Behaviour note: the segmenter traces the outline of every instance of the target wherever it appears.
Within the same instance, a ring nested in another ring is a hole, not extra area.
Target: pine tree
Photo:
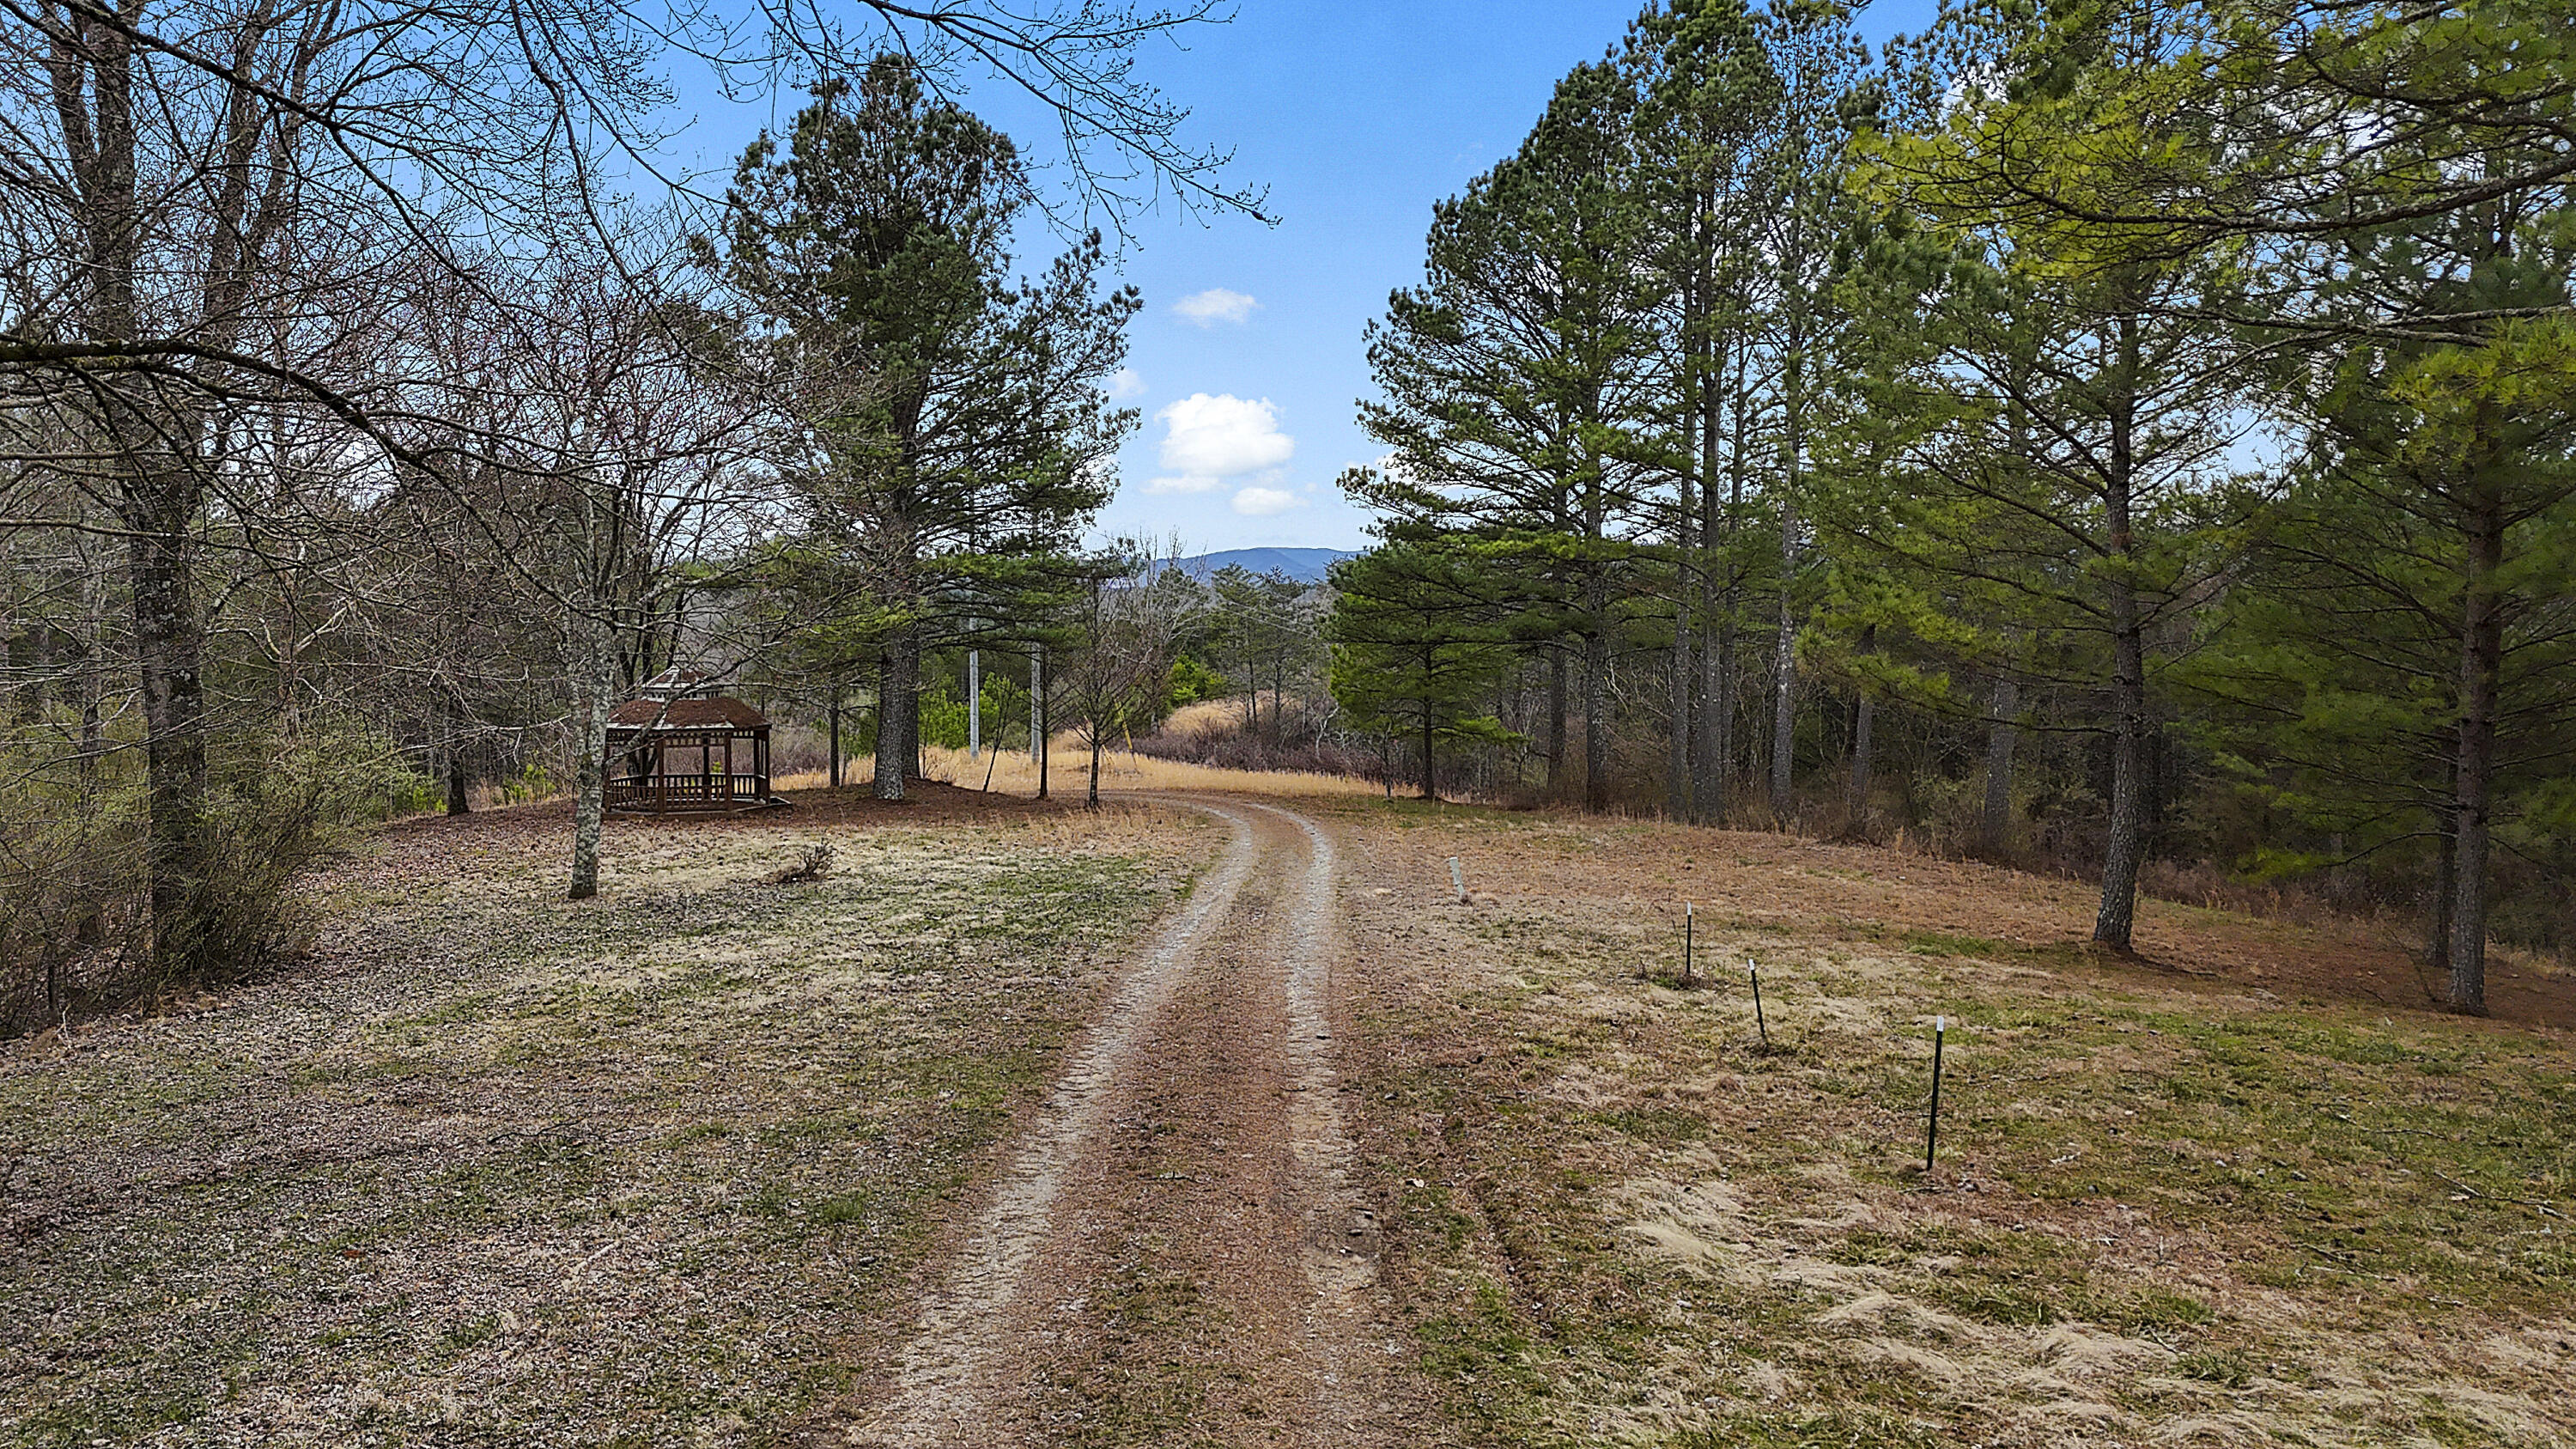
[[[1344,486],[1403,525],[1477,531],[1527,577],[1531,607],[1515,632],[1548,648],[1551,673],[1547,747],[1551,788],[1565,783],[1567,655],[1579,657],[1587,804],[1607,804],[1611,665],[1623,626],[1623,578],[1634,561],[1642,471],[1662,377],[1654,330],[1657,278],[1641,265],[1650,220],[1636,190],[1628,120],[1634,93],[1612,65],[1580,66],[1559,85],[1546,114],[1515,156],[1435,211],[1423,287],[1394,293],[1385,320],[1370,327],[1370,366],[1387,400],[1361,404],[1362,426],[1394,452],[1391,467],[1347,474]]]
[[[2147,750],[2158,727],[2154,674],[2219,560],[2213,494],[2231,480],[2230,451],[2241,433],[2249,383],[2224,335],[2182,316],[2188,305],[2220,296],[2232,281],[2222,265],[2132,265],[2094,276],[2066,276],[2035,262],[2013,228],[1951,195],[1923,229],[1883,237],[1846,299],[1867,335],[1822,513],[1856,566],[1877,572],[1916,632],[1945,663],[1917,673],[1913,697],[1934,707],[1961,708],[1948,667],[2040,678],[2097,700],[2089,721],[2111,744],[2111,776],[2095,940],[2120,951],[2131,947],[2138,873],[2146,854]],[[1919,145],[1970,156],[1978,136],[1964,129]]]
[[[1734,753],[1736,617],[1747,566],[1740,553],[1748,445],[1757,422],[1745,361],[1764,329],[1762,220],[1774,207],[1778,177],[1766,163],[1766,147],[1782,110],[1782,87],[1756,17],[1736,0],[1687,0],[1640,16],[1626,54],[1642,100],[1635,120],[1641,188],[1659,220],[1652,261],[1663,276],[1668,310],[1660,331],[1669,353],[1658,463],[1673,479],[1669,531],[1674,551],[1667,812],[1677,818],[1713,818],[1724,809]]]
[[[1822,376],[1833,353],[1840,315],[1830,306],[1850,209],[1844,181],[1848,146],[1870,100],[1869,55],[1842,6],[1787,3],[1775,6],[1765,16],[1765,40],[1782,81],[1782,118],[1766,157],[1781,200],[1765,248],[1775,275],[1774,356],[1778,374],[1778,477],[1772,512],[1778,536],[1771,751],[1767,795],[1775,817],[1789,812],[1793,782],[1796,694],[1795,643],[1804,497]]]
[[[1482,705],[1508,665],[1514,585],[1472,546],[1392,544],[1339,564],[1331,575],[1337,598],[1325,629],[1332,648],[1330,678],[1334,696],[1362,727],[1413,741],[1419,746],[1420,798],[1439,799],[1437,756],[1441,744],[1505,743],[1515,739]]]
[[[1007,242],[1031,200],[1025,168],[1009,139],[953,104],[930,97],[913,63],[891,54],[874,61],[856,85],[827,81],[795,120],[784,151],[766,134],[746,150],[729,196],[724,249],[701,243],[701,253],[760,314],[801,381],[811,463],[797,473],[806,505],[804,561],[838,579],[826,596],[865,600],[878,682],[876,794],[897,800],[916,755],[921,655],[967,632],[991,638],[993,621],[1032,617],[1079,580],[1070,556],[1079,530],[1115,486],[1109,461],[1137,415],[1110,407],[1103,385],[1125,359],[1124,325],[1142,303],[1132,288],[1096,295],[1103,246],[1095,233],[1055,259],[1039,279],[1012,284]]]
[[[2302,484],[2283,501],[2226,612],[2227,627],[2196,679],[2229,706],[2220,730],[2268,800],[2341,850],[2275,848],[2274,866],[2309,865],[2432,841],[2435,863],[2429,959],[2446,973],[2451,1006],[2482,1012],[2495,838],[2549,811],[2576,743],[2576,707],[2564,684],[2576,669],[2576,322],[2566,316],[2576,246],[2576,206],[2534,208],[2502,204],[2427,218],[2350,245],[2345,289],[2378,300],[2401,299],[2416,315],[2541,314],[2463,327],[2455,340],[2388,339],[2351,348],[2328,373],[2302,373],[2282,401],[2312,411],[2316,428]]]
[[[2284,541],[2336,511],[2330,478],[2411,500],[2366,533],[2399,554],[2361,559],[2352,587],[2430,603],[2399,538],[2424,527],[2456,568],[2454,694],[2447,712],[2446,902],[2452,1005],[2482,1011],[2490,838],[2497,801],[2508,641],[2534,599],[2516,538],[2550,538],[2556,500],[2552,375],[2567,319],[2568,168],[2565,151],[2576,95],[2563,81],[2576,53],[2562,7],[2484,0],[2426,13],[2298,0],[2200,0],[2175,6],[2120,0],[2062,10],[1990,50],[2011,85],[1970,91],[1975,148],[1891,147],[1883,162],[1911,193],[2006,216],[2039,266],[2063,275],[2101,275],[2259,258],[2235,297],[2148,299],[2164,319],[2308,363],[2278,400],[2286,431],[2313,435],[2329,469],[2285,514]],[[1950,18],[1961,31],[1998,33],[1995,17],[1962,10]]]

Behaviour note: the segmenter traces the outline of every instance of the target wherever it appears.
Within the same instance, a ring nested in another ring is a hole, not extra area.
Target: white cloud
[[[1124,400],[1142,395],[1147,390],[1144,378],[1132,368],[1122,367],[1110,379],[1107,388],[1108,395],[1114,400]]]
[[[1160,446],[1160,464],[1167,474],[1150,482],[1148,492],[1210,492],[1232,479],[1271,472],[1285,465],[1294,454],[1294,439],[1278,431],[1276,409],[1267,399],[1247,400],[1224,394],[1197,393],[1169,404],[1155,414],[1168,430]]]
[[[1174,304],[1174,309],[1184,318],[1203,328],[1212,327],[1216,322],[1242,325],[1260,304],[1251,296],[1223,288],[1213,288],[1184,297]]]
[[[1302,505],[1303,500],[1291,493],[1284,490],[1258,486],[1248,486],[1237,490],[1232,502],[1233,509],[1236,513],[1249,516],[1266,516],[1275,515]]]

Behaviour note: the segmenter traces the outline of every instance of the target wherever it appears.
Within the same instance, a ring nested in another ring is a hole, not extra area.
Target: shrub
[[[295,880],[334,849],[347,827],[423,807],[433,783],[405,766],[389,742],[360,730],[322,729],[288,742],[233,736],[211,742],[209,788],[195,821],[177,906],[155,922],[146,907],[147,803],[137,750],[115,749],[85,767],[28,770],[0,805],[15,822],[0,850],[0,1033],[58,1021],[75,1011],[105,1008],[147,992],[233,980],[302,953],[314,922]]]
[[[90,1000],[118,995],[126,974],[114,942],[128,934],[135,910],[134,877],[143,846],[140,788],[117,781],[112,771],[103,769],[83,783],[53,790],[43,778],[24,779],[4,804],[11,814],[11,828],[0,836],[0,1035],[57,1022]]]

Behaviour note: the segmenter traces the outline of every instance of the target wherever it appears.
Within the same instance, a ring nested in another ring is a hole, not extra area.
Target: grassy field
[[[2430,1013],[2402,953],[2365,923],[2299,925],[2150,901],[2135,960],[2086,951],[2084,886],[1864,847],[1564,816],[1379,803],[1345,792],[1300,803],[1342,837],[1348,956],[1335,975],[1344,1104],[1385,1241],[1380,1285],[1455,1444],[1737,1446],[2552,1446],[2576,1443],[2576,989],[2544,962],[2504,960],[2496,993],[2517,1020],[2468,1021]],[[844,801],[741,824],[613,825],[601,900],[557,900],[567,823],[557,806],[398,827],[333,875],[324,943],[310,966],[197,1009],[0,1049],[0,1445],[790,1443],[815,1412],[887,1360],[977,1167],[1017,1120],[1119,956],[1216,848],[1215,828],[1193,814],[1122,806],[1095,818],[937,789],[914,807]],[[1950,1021],[1940,1160],[1921,1167],[1932,1019]],[[1117,1310],[1139,1323],[1214,1307],[1149,1274]],[[1703,985],[1676,982],[1682,901],[1696,902]],[[767,885],[818,839],[836,850],[823,882]],[[1761,961],[1771,1042],[1764,1046],[1741,971]]]
[[[1388,1272],[1463,1443],[1859,1446],[2216,1444],[2534,1446],[2575,1444],[2576,1064],[2566,1031],[2405,1011],[2280,979],[2301,958],[2367,986],[2351,941],[2173,905],[2151,905],[2143,937],[2164,965],[2100,959],[2078,947],[2087,899],[2081,887],[1881,852],[1762,837],[1445,809],[1345,810],[1380,885],[1354,897],[1372,961],[1361,1016],[1363,1134],[1391,1220]],[[1922,1171],[1934,1016],[1949,1018],[1940,1159]],[[1678,989],[1681,898],[1698,899],[1703,989]],[[1763,1046],[1743,968],[1760,960],[1772,1044]],[[1444,906],[1449,855],[1462,856],[1476,903]]]
[[[14,1043],[1,1054],[0,1444],[774,1443],[872,1362],[971,1166],[1027,1102],[1127,940],[1176,895],[1211,848],[1196,817],[1154,812],[940,821],[936,804],[901,823],[836,821],[811,809],[745,825],[611,826],[604,895],[580,906],[558,900],[568,820],[552,807],[401,827],[330,880],[332,923],[311,969],[239,993],[215,1011],[100,1024],[71,1042]],[[797,887],[761,883],[820,838],[837,852],[829,878]]]

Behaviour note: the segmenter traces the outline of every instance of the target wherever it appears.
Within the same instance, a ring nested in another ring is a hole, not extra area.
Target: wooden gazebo
[[[748,810],[786,803],[770,794],[769,722],[746,702],[728,697],[655,697],[650,694],[619,705],[610,718],[606,744],[606,808],[612,812],[657,813]]]

